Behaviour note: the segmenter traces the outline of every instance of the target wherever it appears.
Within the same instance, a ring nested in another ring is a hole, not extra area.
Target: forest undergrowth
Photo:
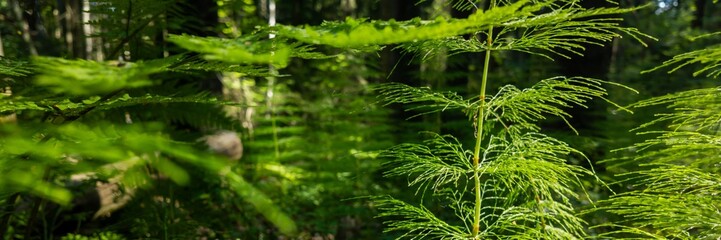
[[[389,1],[376,4],[371,1],[293,1],[73,0],[52,2],[11,0],[0,4],[0,59],[0,239],[585,239],[718,239],[721,222],[718,167],[721,153],[721,88],[716,80],[721,73],[721,47],[716,4],[700,0],[689,6],[676,1],[478,0]]]

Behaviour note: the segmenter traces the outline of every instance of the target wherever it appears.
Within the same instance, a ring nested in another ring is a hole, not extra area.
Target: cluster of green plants
[[[429,19],[391,20],[347,19],[303,26],[264,24],[254,17],[243,24],[226,20],[222,31],[228,38],[210,36],[181,27],[188,19],[181,17],[191,4],[183,1],[97,0],[87,12],[96,16],[85,23],[98,29],[92,38],[102,40],[94,60],[46,56],[0,58],[3,89],[0,106],[0,239],[269,238],[323,238],[318,233],[335,233],[339,239],[377,238],[381,228],[393,239],[531,239],[628,238],[719,239],[719,159],[721,151],[721,91],[718,86],[679,92],[623,106],[612,101],[611,93],[638,93],[624,84],[583,76],[546,76],[516,86],[492,71],[514,68],[498,60],[511,51],[550,61],[580,57],[591,46],[603,46],[624,37],[641,46],[657,39],[623,23],[619,15],[630,14],[645,7],[586,7],[577,0],[467,0],[433,1],[434,6],[451,8],[468,15],[459,18],[441,14]],[[652,120],[633,130],[647,140],[614,151],[619,156],[602,163],[620,174],[605,182],[594,168],[598,161],[547,130],[550,121],[561,122],[568,133],[577,134],[570,110],[589,108],[597,100],[621,113],[668,107],[669,112],[655,114]],[[444,67],[423,65],[430,84],[369,83],[367,78],[378,78],[373,55],[392,48],[414,56],[427,64],[454,55],[473,54],[480,64],[468,79],[473,93],[440,90]],[[700,66],[692,76],[715,78],[721,75],[721,45],[713,45],[677,56],[647,72],[670,71]],[[405,131],[391,125],[385,106],[402,107],[411,118],[422,116],[437,125],[422,132],[423,140],[395,145],[394,133]],[[219,17],[255,11],[254,1],[217,1]],[[443,116],[449,114],[464,120],[454,123],[459,134],[443,133]],[[587,219],[601,214],[611,215],[605,223]],[[600,201],[594,192],[614,192],[618,193]],[[236,145],[213,145],[227,136]],[[714,41],[721,34],[711,33],[697,38]],[[207,87],[208,82],[221,85],[220,92]],[[374,215],[383,222],[375,226],[370,222]],[[399,188],[394,179],[405,180]]]

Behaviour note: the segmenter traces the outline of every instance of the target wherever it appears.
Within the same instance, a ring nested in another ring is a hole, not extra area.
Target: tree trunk
[[[447,65],[448,54],[446,49],[434,49],[434,55],[429,59],[424,60],[420,65],[420,73],[421,79],[426,86],[436,91],[442,90],[444,83],[444,78]],[[450,17],[450,7],[446,0],[435,0],[428,6],[424,10],[424,19],[434,19],[438,17],[442,17],[446,18]],[[440,112],[431,114],[424,115],[424,120],[429,126],[426,130],[439,133],[441,132],[442,118]]]
[[[696,9],[694,13],[695,18],[692,20],[691,24],[692,28],[696,28],[699,29],[703,28],[704,22],[706,5],[706,1],[704,0],[695,0],[695,3]]]
[[[69,55],[75,58],[86,59],[87,57],[84,38],[85,38],[82,9],[83,5],[81,0],[65,0],[65,10],[66,28],[65,37],[68,45]]]
[[[31,36],[30,28],[30,24],[25,20],[24,16],[23,11],[18,0],[9,0],[8,3],[13,12],[14,16],[16,20],[19,24],[21,28],[21,32],[22,38],[28,47],[29,55],[34,56],[38,55],[37,49]]]

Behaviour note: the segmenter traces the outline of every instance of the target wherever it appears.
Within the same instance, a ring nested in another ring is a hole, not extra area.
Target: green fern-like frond
[[[620,26],[619,22],[623,19],[609,16],[626,13],[638,10],[638,8],[607,8],[585,9],[573,4],[566,4],[562,1],[536,1],[534,6],[541,6],[545,7],[557,5],[564,6],[550,11],[540,8],[530,13],[520,14],[509,20],[495,26],[501,29],[493,38],[490,46],[485,43],[487,36],[485,32],[477,33],[479,37],[466,38],[455,36],[403,43],[401,47],[410,52],[418,53],[426,58],[433,55],[437,49],[446,49],[452,53],[467,52],[484,52],[488,49],[493,50],[512,50],[541,56],[552,59],[551,54],[567,58],[571,55],[582,55],[582,51],[589,45],[600,45],[617,37],[629,36],[644,44],[641,38],[654,39],[650,36],[642,33],[634,28]]]
[[[680,54],[673,57],[673,58],[666,61],[662,64],[654,68],[641,72],[646,73],[666,68],[671,68],[668,73],[674,72],[684,67],[692,65],[701,65],[701,69],[694,72],[692,76],[697,76],[706,73],[705,77],[710,77],[717,78],[721,73],[721,45],[717,44],[702,49]],[[713,32],[692,38],[692,40],[707,38],[721,34],[721,32]]]
[[[89,12],[97,16],[101,16],[87,22],[91,24],[99,26],[103,29],[102,35],[98,34],[106,39],[117,41],[129,36],[125,34],[130,34],[148,26],[149,23],[157,19],[158,15],[167,14],[167,12],[176,10],[174,6],[175,1],[167,0],[137,0],[133,1],[119,0],[94,0],[93,5]]]
[[[168,67],[178,59],[171,58],[142,62],[128,63],[124,66],[115,66],[108,63],[104,63],[84,60],[68,60],[59,58],[43,57],[37,57],[33,59],[33,64],[37,67],[39,74],[36,78],[37,85],[47,87],[57,93],[66,93],[76,95],[92,95],[109,93],[117,90],[142,87],[156,84],[156,82],[150,79],[149,75],[167,70]]]
[[[139,96],[131,96],[127,93],[104,101],[100,101],[100,97],[96,96],[91,97],[81,100],[75,102],[65,98],[48,98],[40,100],[36,100],[20,98],[0,98],[0,103],[3,103],[0,107],[0,112],[12,111],[33,110],[48,112],[61,113],[68,116],[73,115],[87,108],[92,107],[97,110],[107,110],[138,105],[181,103],[208,104],[234,106],[239,105],[233,102],[218,100],[217,98],[209,96],[209,93],[202,92],[188,96],[167,96],[146,94]]]
[[[385,230],[386,232],[395,231],[405,232],[398,238],[415,239],[444,239],[453,240],[468,239],[470,233],[466,232],[462,229],[449,224],[438,218],[426,208],[413,206],[402,201],[387,197],[380,197],[373,200],[381,211],[379,217],[390,218],[394,219],[385,223],[389,225]]]
[[[671,73],[687,66],[697,64],[702,66],[701,69],[697,70],[693,73],[694,76],[698,76],[703,74],[707,77],[718,78],[721,74],[721,45],[715,45],[703,49],[681,54],[673,57],[672,59],[666,61],[661,65],[652,69],[642,72],[644,73],[657,70],[664,68],[672,68],[667,72]]]
[[[103,232],[89,236],[82,235],[78,234],[69,234],[60,238],[62,240],[94,240],[92,239],[99,240],[125,240],[126,238],[121,235],[111,232]]]
[[[587,78],[577,77],[568,78],[564,77],[555,77],[548,79],[542,80],[530,88],[522,90],[510,85],[501,88],[497,94],[489,100],[487,106],[488,112],[495,113],[495,117],[502,122],[506,122],[510,124],[521,124],[521,126],[533,129],[538,129],[533,123],[539,120],[544,119],[549,115],[560,117],[569,127],[575,131],[567,119],[571,116],[562,108],[569,108],[574,106],[586,107],[586,102],[593,98],[600,98],[622,109],[625,109],[606,99],[607,92],[603,86],[605,84],[620,86],[632,90],[624,86],[600,80]]]
[[[311,45],[304,44],[300,42],[296,42],[288,45],[293,49],[291,53],[291,57],[299,58],[304,59],[326,59],[335,57],[337,56],[331,55],[327,55],[320,52],[316,51],[316,48]]]
[[[677,130],[683,128],[693,128],[699,131],[713,131],[720,128],[721,114],[717,109],[721,109],[721,87],[713,88],[697,89],[670,94],[641,101],[632,105],[637,108],[653,106],[665,106],[674,111],[671,113],[662,113],[656,114],[657,118],[640,126],[637,130],[645,128],[662,123],[670,123],[669,127]]]
[[[721,150],[718,145],[719,137],[718,131],[721,127],[721,115],[717,109],[721,109],[721,90],[717,88],[705,88],[686,91],[670,94],[641,101],[632,105],[635,109],[653,106],[666,106],[671,112],[656,114],[657,118],[634,129],[641,134],[655,137],[627,148],[617,150],[632,151],[638,153],[634,156],[624,158],[608,160],[617,164],[635,162],[646,163],[650,162],[668,164],[682,164],[701,168],[714,167],[718,159],[718,154]],[[658,125],[665,126],[669,130],[657,130],[641,131]]]
[[[721,159],[721,146],[717,143],[721,140],[721,136],[714,134],[707,134],[690,131],[681,131],[677,132],[646,132],[649,134],[661,134],[654,138],[637,144],[633,147],[639,154],[633,158],[635,162],[642,163],[647,162],[671,164],[681,164],[701,168],[715,167]]]
[[[119,177],[124,186],[136,186],[148,184],[150,177],[145,165],[151,166],[164,176],[179,184],[187,184],[190,180],[190,175],[182,166],[186,164],[206,172],[209,176],[226,179],[233,190],[279,228],[285,234],[293,234],[296,230],[295,223],[284,213],[264,194],[245,181],[239,174],[231,171],[227,160],[193,148],[192,144],[174,141],[161,132],[162,128],[159,124],[144,124],[118,125],[99,123],[88,125],[75,122],[58,127],[48,125],[44,134],[53,137],[48,141],[39,141],[34,135],[29,135],[12,126],[6,126],[2,129],[4,136],[0,150],[2,163],[8,163],[0,169],[0,183],[4,187],[31,192],[62,204],[68,204],[71,199],[70,192],[63,187],[43,181],[44,172],[51,168],[55,171],[74,173],[97,172],[112,177]]]
[[[26,76],[32,73],[33,71],[31,67],[27,62],[9,59],[4,57],[0,57],[0,75],[20,77]]]
[[[516,206],[505,209],[496,215],[496,220],[489,224],[487,228],[480,232],[481,238],[524,239],[530,240],[535,239],[579,239],[583,234],[583,229],[579,227],[583,225],[583,221],[572,214],[572,210],[569,206],[552,201],[546,201],[526,206]],[[570,223],[565,221],[571,219]],[[539,208],[544,211],[538,211]],[[544,223],[539,225],[538,223]]]
[[[642,101],[632,105],[636,108],[653,107],[666,107],[670,111],[657,114],[655,119],[634,129],[651,138],[618,151],[634,154],[609,161],[615,164],[638,164],[641,169],[620,175],[622,183],[627,183],[632,190],[602,202],[602,210],[617,214],[624,218],[618,223],[627,225],[607,235],[612,236],[630,234],[637,236],[652,236],[656,238],[689,239],[716,239],[720,237],[718,229],[721,224],[721,215],[719,211],[721,200],[718,196],[721,191],[718,164],[721,160],[721,116],[718,112],[721,108],[721,90],[717,87],[679,92]],[[707,77],[717,77],[719,73],[720,48],[714,46],[710,48],[679,55],[650,71],[671,67],[670,73],[691,64],[700,64],[704,66],[693,75],[707,73]],[[659,127],[663,129],[653,130]]]
[[[7,97],[0,97],[0,103],[3,105],[0,105],[0,112],[20,111],[25,110],[31,110],[46,111],[50,112],[55,111],[50,107],[53,104],[48,104],[38,103],[37,101],[29,100],[25,100],[22,98],[14,98],[14,99]]]
[[[486,179],[483,190],[483,231],[479,232],[479,236],[495,238],[504,236],[519,239],[559,238],[563,239],[578,238],[584,235],[583,228],[584,222],[574,214],[570,198],[577,196],[575,189],[580,186],[580,176],[593,175],[592,171],[565,163],[569,154],[583,155],[565,143],[538,133],[528,133],[520,135],[514,130],[501,137],[493,137],[485,151],[477,170],[470,165],[472,153],[465,151],[453,137],[433,134],[424,144],[401,144],[386,151],[381,155],[389,158],[387,176],[409,176],[409,185],[418,187],[418,191],[431,188],[436,196],[449,196],[447,206],[455,210],[456,216],[466,224],[465,228],[448,226],[418,230],[413,230],[420,226],[416,223],[434,223],[439,220],[424,208],[411,206],[396,200],[389,202],[393,207],[380,209],[396,212],[381,213],[383,217],[400,217],[407,220],[399,222],[390,222],[389,231],[405,231],[404,237],[411,239],[439,238],[456,239],[464,231],[470,232],[468,225],[473,212],[468,206],[469,202],[458,194],[468,187],[466,182],[474,171],[478,171],[481,178]],[[460,189],[456,193],[449,189]]]
[[[654,163],[640,166],[649,169],[624,174],[622,175],[630,176],[627,181],[635,188],[644,188],[644,193],[664,193],[673,192],[687,194],[707,195],[710,196],[714,195],[721,190],[720,180],[716,178],[716,174],[698,170],[702,168],[671,164]],[[678,175],[687,176],[682,178],[673,177]]]
[[[135,105],[175,103],[188,103],[203,104],[226,105],[238,105],[237,103],[219,100],[214,97],[210,97],[208,93],[202,92],[189,96],[163,96],[146,94],[142,96],[132,97],[126,94],[102,103],[98,105],[98,110],[104,110]]]
[[[646,165],[649,169],[625,174],[631,176],[625,181],[640,190],[618,195],[605,202],[601,203],[605,205],[602,209],[625,217],[620,223],[628,224],[640,228],[644,228],[652,234],[662,236],[666,238],[693,239],[714,239],[721,236],[717,229],[721,221],[718,210],[721,205],[721,200],[718,196],[721,184],[718,174],[706,172],[693,167],[678,165],[660,164]],[[616,234],[626,233],[632,229],[620,229]]]
[[[575,196],[573,189],[579,184],[578,180],[581,175],[591,175],[592,172],[577,166],[566,164],[566,156],[570,154],[577,154],[583,156],[580,152],[572,148],[565,143],[539,133],[527,133],[522,135],[509,134],[509,138],[495,138],[491,141],[481,162],[479,171],[483,174],[487,174],[495,178],[504,185],[503,189],[528,189],[528,194],[540,197],[544,199],[562,199],[564,204],[569,204],[567,196]]]
[[[189,54],[184,56],[177,62],[170,66],[169,71],[184,73],[191,73],[197,71],[226,72],[230,72],[239,73],[243,76],[252,77],[279,77],[286,76],[276,73],[278,72],[270,72],[268,66],[231,63],[223,61],[209,61],[198,55],[191,55]]]
[[[382,99],[386,104],[400,103],[401,104],[419,104],[414,106],[409,107],[408,110],[419,111],[417,115],[411,117],[454,109],[459,109],[467,113],[469,113],[474,110],[472,106],[475,105],[455,93],[451,92],[435,92],[428,88],[418,88],[398,83],[389,83],[387,84],[379,85],[376,90]]]
[[[279,228],[280,232],[289,235],[293,235],[297,233],[297,227],[294,221],[288,215],[278,208],[276,204],[262,192],[258,190],[242,178],[242,176],[238,174],[220,169],[219,173],[224,175],[228,179],[231,186],[239,196],[243,198],[243,200],[249,203],[265,217],[269,221]]]
[[[273,64],[279,67],[284,67],[287,65],[292,53],[292,48],[284,44],[270,41],[261,41],[257,39],[236,39],[232,40],[207,37],[201,37],[185,35],[171,35],[168,40],[184,48],[195,52],[202,53],[205,59],[240,64]]]
[[[718,213],[721,201],[717,196],[721,191],[718,172],[718,164],[721,159],[721,137],[718,133],[718,119],[716,105],[700,106],[709,95],[688,95],[697,90],[676,94],[681,98],[675,99],[665,96],[643,103],[647,104],[654,103],[659,104],[671,102],[673,106],[683,98],[688,104],[698,100],[696,108],[676,108],[677,111],[661,115],[667,121],[663,122],[674,130],[668,131],[648,131],[642,133],[655,137],[622,150],[635,152],[634,156],[612,160],[617,164],[627,164],[632,163],[641,164],[642,170],[632,172],[619,176],[625,178],[621,181],[630,185],[636,190],[615,196],[609,200],[602,202],[603,210],[623,216],[625,220],[618,223],[627,224],[634,228],[622,228],[612,234],[623,234],[631,232],[646,231],[651,234],[668,238],[691,239],[714,239],[720,236],[717,229],[721,221],[721,217]],[[654,121],[642,127],[646,128],[662,122]],[[712,94],[718,95],[717,89],[705,89],[712,90]]]
[[[431,138],[422,144],[402,144],[391,148],[383,152],[380,156],[389,158],[390,160],[387,164],[392,168],[385,173],[386,176],[409,176],[409,186],[419,185],[418,191],[425,190],[424,188],[429,188],[438,191],[447,184],[452,184],[457,186],[460,180],[464,180],[471,170],[468,152],[465,151],[455,138],[448,136],[441,136],[436,134],[432,134]]]
[[[300,28],[288,26],[279,26],[278,34],[307,43],[328,45],[341,48],[351,48],[392,44],[443,38],[472,33],[493,26],[499,26],[516,18],[528,16],[533,12],[541,9],[542,5],[528,5],[529,0],[522,0],[507,6],[499,7],[486,11],[479,11],[464,19],[444,19],[440,18],[432,21],[424,21],[417,19],[406,21],[367,21],[348,18],[345,22],[322,25],[318,27],[312,27],[308,26]]]
[[[572,8],[560,9],[547,13],[540,14],[509,23],[506,23],[500,33],[501,37],[494,40],[493,50],[512,50],[541,55],[550,58],[550,56],[541,53],[545,51],[566,58],[571,58],[567,53],[575,55],[583,55],[580,51],[585,50],[585,46],[592,45],[602,46],[602,42],[608,42],[617,37],[629,36],[644,44],[641,38],[655,39],[633,28],[620,26],[621,18],[607,17],[613,15],[626,13],[638,10],[638,8],[607,8],[585,9],[573,7]],[[521,30],[520,36],[503,37],[503,34]]]

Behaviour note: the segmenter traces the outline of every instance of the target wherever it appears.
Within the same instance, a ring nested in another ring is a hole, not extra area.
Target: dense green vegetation
[[[566,239],[599,238],[716,239],[720,237],[721,89],[721,7],[712,0],[605,1],[601,0],[405,0],[391,1],[327,0],[302,1],[280,0],[8,0],[0,4],[0,239]]]

